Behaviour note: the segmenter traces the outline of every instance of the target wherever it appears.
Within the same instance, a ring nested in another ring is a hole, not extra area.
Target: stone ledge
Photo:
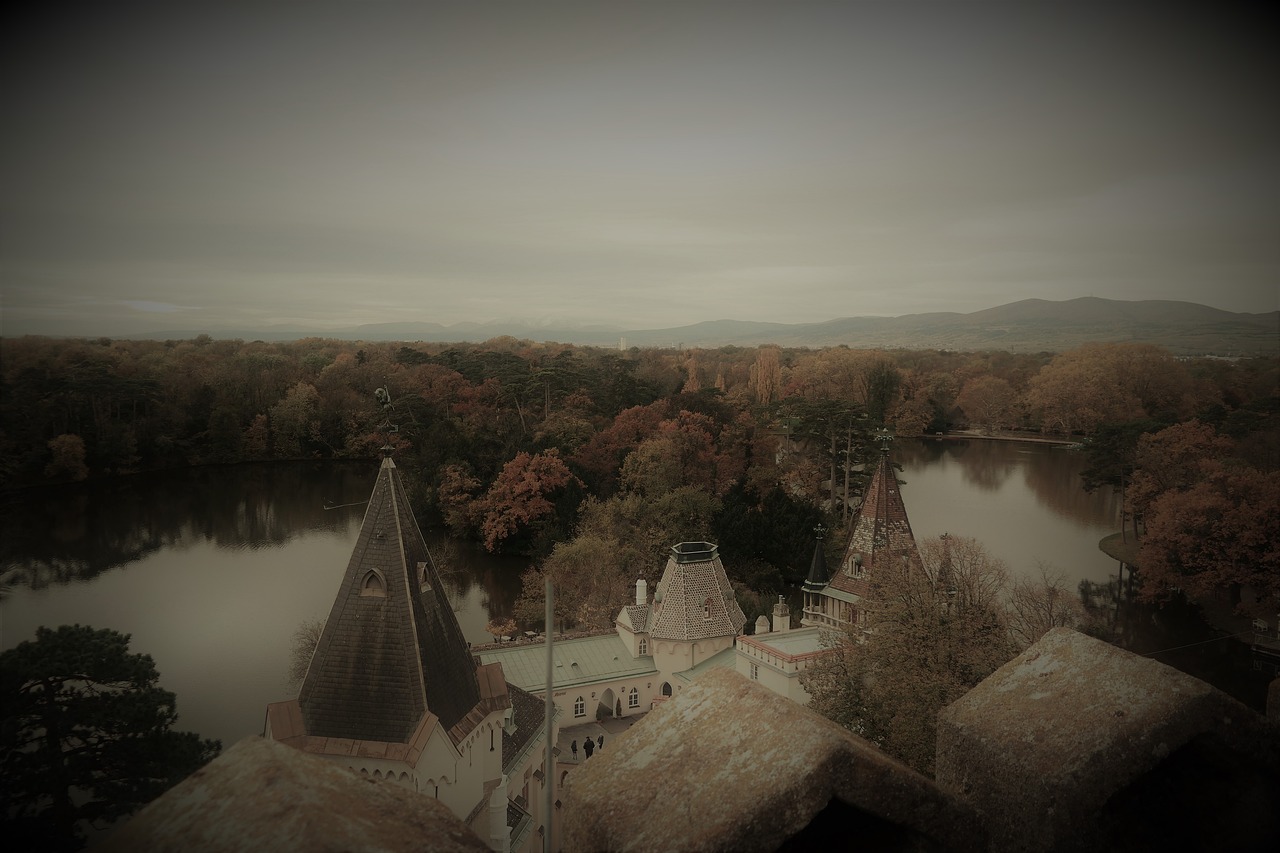
[[[1121,825],[1151,820],[1153,815],[1122,813],[1126,790],[1155,785],[1152,778],[1186,774],[1170,769],[1187,762],[1203,765],[1210,755],[1227,756],[1241,768],[1236,781],[1219,779],[1218,785],[1243,784],[1241,793],[1278,791],[1276,730],[1251,709],[1191,676],[1070,630],[1059,627],[941,712],[938,725],[937,778],[939,785],[980,810],[995,850],[1058,850],[1095,848]],[[1184,811],[1166,816],[1174,822],[1207,824],[1217,819],[1209,814],[1190,815]],[[1194,801],[1194,793],[1169,790],[1164,797],[1168,803]]]

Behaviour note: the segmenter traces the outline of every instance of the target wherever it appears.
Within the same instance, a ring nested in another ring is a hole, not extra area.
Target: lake
[[[225,466],[122,478],[21,494],[3,507],[3,571],[19,570],[0,608],[0,647],[8,648],[33,637],[37,626],[80,623],[132,634],[131,650],[153,656],[165,687],[177,694],[180,728],[223,740],[224,746],[262,730],[266,703],[293,697],[285,682],[293,633],[304,619],[327,617],[356,538],[378,464],[337,462]],[[527,560],[491,556],[474,544],[427,536],[467,639],[476,643],[493,640],[483,629],[490,617],[510,613]]]
[[[372,461],[225,466],[132,477],[27,492],[8,500],[3,510],[1,554],[11,590],[0,605],[0,647],[8,648],[33,637],[36,626],[80,623],[132,634],[131,649],[154,657],[165,687],[177,693],[180,728],[230,743],[261,731],[266,703],[291,698],[286,679],[293,633],[303,620],[326,617],[349,557],[378,467]],[[977,538],[1016,572],[1037,575],[1040,563],[1063,575],[1072,590],[1083,580],[1105,583],[1117,566],[1097,549],[1097,540],[1118,528],[1118,498],[1108,493],[1086,494],[1078,484],[1084,456],[1048,444],[975,440],[899,442],[893,456],[901,465],[902,492],[917,540],[947,532]],[[527,560],[486,554],[478,545],[427,534],[467,640],[487,642],[486,622],[510,614]],[[1220,669],[1218,658],[1210,658],[1209,672]]]
[[[977,539],[995,556],[1005,561],[1014,573],[1038,577],[1041,565],[1064,577],[1066,586],[1074,591],[1082,580],[1104,583],[1117,571],[1117,563],[1097,549],[1099,539],[1119,529],[1119,497],[1105,489],[1091,494],[1084,491],[1078,474],[1086,467],[1084,455],[1060,445],[975,439],[903,441],[893,448],[893,459],[900,464],[901,492],[917,541],[948,533]]]

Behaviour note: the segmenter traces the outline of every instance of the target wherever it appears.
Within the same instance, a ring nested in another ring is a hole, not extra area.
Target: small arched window
[[[586,717],[586,712],[585,701],[583,696],[579,696],[575,699],[574,706],[574,717]]]
[[[647,639],[641,638],[638,645],[638,654],[642,656],[648,654],[648,648]]]
[[[639,696],[637,688],[634,687],[630,689],[628,696],[628,708],[639,708]]]
[[[704,603],[703,610],[704,619],[711,619],[711,610],[712,600],[709,596],[708,598],[706,598]]]
[[[375,569],[371,569],[365,575],[362,581],[360,594],[364,596],[385,597],[386,593],[386,589],[385,582],[380,573]]]
[[[426,591],[431,588],[430,581],[430,577],[427,571],[427,562],[418,562],[417,566],[418,572],[418,580],[421,591]]]

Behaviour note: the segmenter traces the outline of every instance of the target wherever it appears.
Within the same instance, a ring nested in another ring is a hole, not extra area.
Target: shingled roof
[[[841,591],[866,596],[869,590],[865,577],[855,577],[854,564],[859,561],[864,572],[873,571],[877,564],[892,556],[904,557],[915,562],[919,562],[919,554],[900,492],[893,466],[887,452],[883,452],[855,521],[854,527],[839,570],[830,582],[830,587]]]
[[[739,635],[747,618],[737,603],[715,544],[703,542],[685,542],[672,547],[653,605],[649,630],[653,638],[687,640]]]
[[[826,586],[829,580],[829,573],[826,563],[824,541],[820,535],[817,540],[809,571],[804,584],[804,589],[811,592],[820,590]]]
[[[634,632],[641,633],[647,631],[649,627],[650,605],[630,605],[623,607],[616,621],[629,628]]]
[[[395,462],[384,459],[351,557],[298,698],[308,735],[399,743],[408,741],[426,712],[436,715],[447,731],[454,728],[483,701],[475,664],[408,503]]]

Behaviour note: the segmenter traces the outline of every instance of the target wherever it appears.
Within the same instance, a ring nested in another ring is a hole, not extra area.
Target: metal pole
[[[555,794],[555,780],[553,728],[554,705],[553,692],[553,657],[552,653],[553,633],[554,594],[552,581],[547,577],[545,584],[546,679],[545,686],[544,718],[545,734],[545,790],[543,847],[544,853],[552,853],[552,828]]]

